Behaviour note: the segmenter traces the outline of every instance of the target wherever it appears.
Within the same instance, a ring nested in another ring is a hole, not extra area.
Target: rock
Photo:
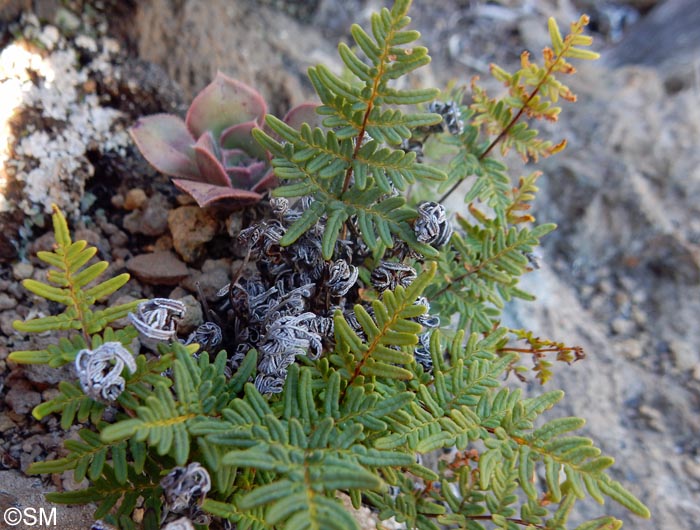
[[[116,248],[122,248],[127,246],[129,239],[128,235],[121,230],[117,230],[114,234],[110,235],[109,240],[110,245],[113,249]]]
[[[17,427],[17,424],[4,414],[0,414],[0,434],[5,433]],[[0,437],[0,438],[4,439],[8,436],[4,435]]]
[[[57,388],[50,388],[45,390],[41,393],[42,399],[44,402],[52,400],[60,396],[61,394],[60,390]]]
[[[125,199],[123,195],[121,194],[116,194],[111,197],[110,204],[111,202],[112,206],[118,209],[119,209],[123,208],[125,203]]]
[[[642,418],[647,422],[650,428],[659,432],[663,432],[665,429],[662,413],[657,409],[647,405],[641,405],[639,408],[639,413]]]
[[[695,381],[700,381],[700,363],[693,368],[692,376]]]
[[[13,309],[17,304],[17,300],[6,293],[0,293],[0,312],[9,309]]]
[[[34,239],[29,245],[28,250],[28,255],[36,255],[37,252],[42,251],[52,251],[55,243],[55,238],[53,232],[50,231]]]
[[[31,386],[25,381],[20,380],[15,382],[8,392],[5,398],[6,403],[9,405],[16,414],[27,414],[31,412],[34,407],[41,403],[41,394],[31,389]]]
[[[230,2],[226,0],[213,0],[203,3],[196,0],[156,0],[138,3],[136,22],[139,54],[142,58],[160,65],[183,87],[190,98],[211,81],[217,69],[257,88],[271,105],[270,112],[282,117],[288,109],[311,96],[306,78],[306,69],[319,61],[331,65],[338,62],[334,46],[327,43],[320,34],[320,29],[309,26],[302,27],[295,21],[270,8],[245,2]]]
[[[38,364],[34,365],[27,365],[23,367],[23,371],[25,378],[38,388],[51,387],[56,387],[60,382],[65,380],[69,381],[73,381],[77,380],[77,376],[74,370],[73,365],[69,363],[59,368],[54,368],[47,365]]]
[[[138,211],[134,211],[124,216],[123,221],[123,225],[124,229],[130,233],[135,234],[140,232],[141,221],[142,217],[142,213]]]
[[[201,305],[195,297],[191,295],[187,295],[179,300],[186,306],[186,312],[184,317],[178,321],[177,328],[179,335],[185,337],[195,330],[198,326],[202,324],[204,320]]]
[[[75,241],[84,240],[91,246],[97,247],[101,252],[108,254],[110,249],[108,241],[104,239],[102,234],[94,230],[85,228],[76,230],[73,234],[73,240]]]
[[[230,282],[230,265],[227,260],[207,260],[206,265],[201,273],[193,275],[186,280],[183,285],[193,292],[201,292],[206,300],[210,302],[218,300],[217,293],[221,288]]]
[[[700,361],[696,344],[691,345],[686,341],[677,338],[671,340],[669,343],[669,350],[672,356],[677,369],[684,372],[693,370],[697,366]]]
[[[144,210],[143,215],[141,232],[146,235],[156,237],[165,233],[168,226],[168,213],[170,209],[170,204],[166,197],[159,193],[155,193],[150,197]]]
[[[700,481],[700,459],[696,456],[695,458],[691,457],[685,460],[683,464],[684,465],[684,469],[688,474],[690,476],[696,481]]]
[[[126,262],[127,270],[133,274],[140,280],[147,284],[160,285],[176,285],[188,276],[188,270],[186,265],[173,253],[169,251],[158,251],[148,254],[143,254],[132,258]]]
[[[644,350],[643,343],[635,338],[630,338],[616,344],[616,350],[627,358],[631,360],[635,360],[640,358],[644,355]]]
[[[173,240],[171,235],[166,233],[157,239],[154,244],[154,250],[173,250]]]
[[[67,471],[62,474],[61,482],[62,486],[65,491],[75,491],[87,488],[89,485],[88,479],[84,479],[80,482],[76,482],[75,477],[75,473],[71,471]]]
[[[186,263],[192,263],[198,260],[203,254],[203,245],[211,240],[217,234],[218,222],[207,211],[196,206],[183,206],[168,212],[168,223],[173,240],[173,246]]]
[[[147,202],[144,210],[135,210],[128,214],[124,218],[124,228],[131,233],[138,233],[155,237],[162,235],[166,232],[168,225],[168,213],[170,209],[170,205],[166,197],[159,193],[155,193]]]
[[[15,470],[0,470],[0,484],[2,484],[3,495],[15,500],[19,505],[19,509],[32,508],[38,511],[43,509],[46,517],[52,516],[52,509],[56,511],[55,521],[61,528],[72,529],[88,529],[94,522],[94,516],[95,506],[91,504],[82,506],[72,506],[52,504],[45,500],[44,495],[47,491],[51,491],[56,488],[46,486],[41,477],[33,476],[29,477]],[[27,528],[17,526],[15,528]]]
[[[642,261],[660,275],[667,276],[688,284],[700,284],[700,251],[697,246],[686,242],[681,234],[665,233],[652,238],[648,243],[642,255]]]
[[[124,199],[123,208],[129,211],[137,210],[142,208],[148,199],[148,198],[144,190],[140,188],[135,188],[128,191]]]
[[[4,335],[8,337],[13,336],[16,332],[12,324],[16,320],[21,320],[20,316],[16,309],[10,309],[4,311],[0,313],[0,330]]]
[[[641,64],[654,67],[661,71],[669,88],[676,90],[684,86],[692,86],[700,47],[700,35],[697,30],[700,20],[700,4],[695,0],[667,0],[660,3],[645,17],[631,29],[618,45],[606,55],[606,62],[613,66],[632,64]]]
[[[14,278],[19,281],[33,277],[34,267],[31,263],[27,262],[19,262],[13,265],[12,270]]]
[[[13,150],[13,157],[4,165],[10,178],[2,187],[6,193],[0,194],[0,210],[23,212],[26,216],[27,225],[40,224],[55,202],[69,217],[79,214],[87,182],[96,172],[91,159],[108,152],[123,151],[130,141],[123,126],[123,112],[102,104],[102,100],[83,88],[86,79],[99,78],[114,72],[116,57],[101,41],[94,52],[88,52],[76,45],[74,40],[61,34],[55,26],[41,26],[38,17],[24,16],[21,27],[17,27],[26,41],[38,42],[43,48],[41,55],[28,49],[8,30],[8,40],[3,43],[1,89],[5,106],[18,118],[8,130],[7,143]],[[33,2],[34,11],[43,5],[58,5],[53,2]]]
[[[116,224],[107,221],[102,217],[97,217],[98,225],[105,235],[110,236],[110,237],[120,232],[122,232]]]
[[[613,332],[617,335],[628,335],[634,331],[636,327],[634,322],[622,317],[618,317],[613,320],[611,324],[611,328]]]

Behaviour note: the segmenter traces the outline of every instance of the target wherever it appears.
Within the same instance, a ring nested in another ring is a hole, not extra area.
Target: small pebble
[[[45,390],[44,390],[41,395],[42,395],[42,399],[44,402],[49,401],[56,398],[61,394],[59,390],[56,388],[50,388]]]
[[[19,262],[14,264],[12,268],[14,278],[20,281],[26,279],[31,278],[34,271],[34,267],[31,263],[27,262]]]
[[[111,201],[110,201],[112,205],[113,206],[118,209],[120,209],[124,208],[125,200],[124,196],[120,194],[115,194],[117,195],[112,196]]]
[[[192,263],[198,260],[204,253],[204,245],[215,237],[218,227],[218,221],[205,210],[195,206],[182,206],[167,213],[167,220],[172,236],[174,248],[186,263]]]
[[[155,193],[148,201],[143,211],[139,232],[149,236],[157,237],[162,235],[168,230],[168,213],[170,209],[170,205],[168,199],[160,193]]]
[[[127,192],[124,202],[123,206],[125,210],[131,211],[142,208],[148,199],[148,198],[144,190],[140,188],[133,188]]]
[[[186,265],[171,252],[167,251],[158,251],[153,253],[140,255],[130,259],[126,264],[127,269],[144,283],[155,285],[177,285],[188,276],[189,272]]]
[[[625,318],[620,317],[612,320],[611,327],[613,332],[618,335],[625,335],[633,332],[635,328],[635,323]]]
[[[164,234],[157,239],[154,244],[154,250],[172,250],[173,246],[173,242],[172,237],[168,234]]]
[[[639,413],[642,418],[645,419],[649,427],[650,428],[659,432],[664,432],[666,429],[663,420],[663,416],[661,412],[657,409],[647,405],[641,405],[639,408]]]
[[[700,381],[700,363],[694,367],[692,374],[694,380],[699,381]]]
[[[195,200],[189,195],[185,194],[181,194],[176,197],[177,204],[181,206],[182,206],[195,204]]]
[[[17,306],[17,300],[6,293],[0,293],[0,311],[9,310],[7,309],[12,309]]]
[[[29,414],[33,408],[41,402],[41,395],[37,392],[31,389],[30,385],[24,381],[19,381],[6,393],[5,401],[16,414]]]
[[[109,241],[110,245],[113,249],[118,248],[122,248],[126,246],[129,240],[128,235],[124,232],[119,230],[113,234],[109,237]]]
[[[627,359],[634,360],[638,359],[642,357],[644,353],[644,348],[642,342],[633,338],[624,340],[616,345],[616,350],[627,358]]]
[[[109,236],[111,236],[119,232],[120,230],[118,226],[112,223],[108,222],[103,222],[105,223],[100,223],[100,227],[105,234]]]
[[[203,323],[203,314],[201,306],[197,299],[191,295],[187,295],[179,300],[185,305],[186,309],[185,316],[177,322],[178,335],[185,337]]]

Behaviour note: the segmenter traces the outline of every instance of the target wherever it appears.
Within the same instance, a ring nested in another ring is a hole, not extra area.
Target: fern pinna
[[[16,324],[19,331],[79,331],[38,352],[14,352],[10,359],[23,363],[74,364],[78,380],[61,382],[58,396],[34,409],[36,418],[60,412],[64,430],[79,423],[78,439],[66,440],[64,457],[31,465],[32,473],[73,472],[77,481],[90,480],[86,489],[49,494],[52,502],[98,503],[96,528],[157,529],[228,528],[278,530],[359,528],[338,495],[347,494],[355,507],[369,506],[381,520],[393,517],[413,529],[564,529],[578,499],[613,500],[644,518],[649,510],[607,472],[613,461],[577,432],[584,424],[578,417],[545,421],[540,417],[564,397],[560,390],[527,397],[504,382],[508,373],[527,378],[526,360],[533,359],[535,375],[543,385],[552,375],[548,353],[567,363],[584,357],[580,349],[500,326],[501,310],[512,297],[532,298],[518,287],[519,277],[537,267],[536,246],[555,226],[537,223],[530,211],[539,171],[513,182],[502,155],[511,148],[530,160],[556,153],[565,145],[542,140],[524,119],[556,119],[558,98],[573,100],[573,94],[554,76],[574,71],[566,59],[592,59],[582,17],[564,38],[553,20],[548,24],[553,47],[544,50],[544,66],[536,66],[526,54],[516,74],[492,66],[492,73],[509,87],[508,96],[492,98],[474,82],[471,102],[430,89],[397,89],[394,82],[431,60],[416,31],[408,29],[410,1],[402,0],[372,16],[370,32],[353,25],[354,48],[341,43],[338,51],[347,71],[342,77],[319,65],[308,72],[321,103],[312,117],[304,106],[305,120],[267,118],[268,129],[245,128],[269,154],[281,185],[273,191],[268,217],[241,230],[236,243],[247,251],[245,264],[222,290],[212,318],[186,339],[176,337],[183,304],[162,298],[97,311],[92,305],[126,283],[125,274],[90,287],[107,266],[100,263],[85,267],[95,252],[83,242],[72,243],[63,215],[55,211],[56,251],[38,256],[53,267],[48,284],[24,283],[33,293],[68,306],[64,314]],[[441,201],[470,176],[471,187],[465,192],[466,209],[453,221]],[[578,530],[619,528],[622,521],[605,515],[577,526]],[[154,352],[129,351],[137,331]],[[128,313],[131,324],[117,331],[107,326]],[[422,457],[441,454],[436,465]]]

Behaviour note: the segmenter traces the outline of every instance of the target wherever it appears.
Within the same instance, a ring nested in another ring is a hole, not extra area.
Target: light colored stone
[[[19,262],[13,265],[12,269],[14,278],[20,281],[26,279],[31,278],[34,272],[34,267],[31,263],[22,261],[24,262]]]
[[[148,198],[144,190],[140,188],[135,188],[128,191],[124,199],[123,208],[129,211],[136,210],[142,208],[145,204],[147,202]]]
[[[634,338],[630,338],[621,342],[616,345],[616,350],[627,358],[627,359],[634,360],[641,358],[644,354],[644,350],[642,342]]]
[[[642,418],[648,423],[649,427],[656,431],[661,432],[665,431],[665,427],[662,413],[657,409],[647,405],[641,405],[639,408],[639,413]]]
[[[698,351],[698,346],[679,339],[670,340],[669,346],[669,350],[673,358],[676,368],[683,372],[693,370],[700,361],[700,355]]]
[[[186,265],[171,252],[167,251],[159,251],[152,253],[139,255],[129,260],[126,264],[127,269],[138,278],[145,283],[156,285],[176,285],[186,277],[189,273]]]
[[[618,317],[612,321],[611,326],[613,332],[617,335],[627,335],[633,332],[635,328],[635,323],[627,319],[622,317]]]
[[[218,221],[203,209],[196,206],[182,206],[169,212],[167,218],[175,249],[185,262],[192,263],[198,260],[202,255],[204,245],[216,235],[218,227]]]
[[[5,293],[0,293],[0,311],[9,310],[7,309],[12,309],[17,306],[17,300],[13,297]]]
[[[699,381],[700,381],[700,363],[694,367],[692,374],[694,380]]]

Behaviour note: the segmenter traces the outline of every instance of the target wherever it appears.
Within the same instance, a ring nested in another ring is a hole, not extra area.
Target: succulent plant
[[[219,72],[214,80],[195,97],[189,108],[184,121],[178,116],[162,113],[144,117],[138,120],[129,131],[140,151],[150,164],[161,172],[174,177],[173,182],[179,189],[192,196],[201,208],[220,201],[235,206],[243,206],[257,202],[262,198],[261,192],[275,183],[268,152],[256,142],[251,133],[256,128],[262,127],[267,108],[262,96],[254,89]],[[319,125],[314,105],[306,103],[295,107],[285,117],[285,122],[297,127],[304,122]]]

